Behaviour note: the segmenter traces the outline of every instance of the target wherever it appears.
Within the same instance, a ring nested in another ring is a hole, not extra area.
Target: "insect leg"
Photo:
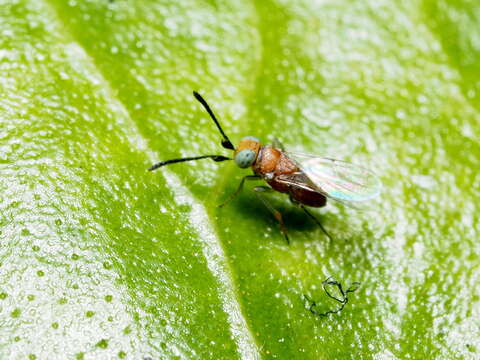
[[[281,213],[273,207],[270,203],[262,194],[262,193],[271,192],[274,190],[269,187],[265,186],[258,186],[253,189],[253,190],[257,196],[263,203],[266,207],[273,215],[278,222],[280,226],[280,228],[284,236],[287,243],[288,244],[290,244],[289,238],[287,232]]]
[[[218,205],[218,207],[222,207],[234,199],[239,195],[243,188],[244,184],[246,180],[257,180],[261,179],[261,176],[257,175],[248,175],[243,177],[236,191],[232,194],[222,203]]]
[[[325,229],[318,219],[311,213],[306,209],[304,205],[300,204],[298,204],[302,209],[310,218],[314,220],[324,233],[329,239],[331,241],[333,241],[332,237],[329,234]]]

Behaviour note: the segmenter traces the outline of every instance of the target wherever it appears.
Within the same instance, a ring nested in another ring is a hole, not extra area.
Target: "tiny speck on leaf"
[[[103,339],[99,341],[95,346],[100,348],[105,349],[108,347],[108,341],[105,339]]]

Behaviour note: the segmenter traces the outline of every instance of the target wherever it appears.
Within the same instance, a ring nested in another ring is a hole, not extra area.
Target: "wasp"
[[[344,161],[323,157],[293,153],[285,151],[281,143],[275,139],[271,145],[262,145],[259,139],[253,136],[247,136],[242,138],[236,149],[225,133],[210,107],[202,96],[194,90],[193,95],[200,102],[216,125],[222,137],[221,144],[223,148],[234,151],[233,158],[221,155],[205,155],[173,159],[159,162],[152,166],[147,170],[152,171],[169,164],[206,159],[210,159],[216,162],[234,160],[237,166],[243,169],[249,168],[253,169],[253,174],[244,176],[241,181],[236,191],[219,206],[223,206],[238,196],[247,180],[263,180],[270,186],[257,186],[252,189],[264,205],[271,212],[278,223],[287,243],[289,243],[288,233],[281,213],[273,207],[264,194],[275,191],[287,194],[292,202],[300,207],[321,229],[330,240],[331,237],[322,225],[311,212],[305,206],[319,208],[325,206],[328,198],[356,208],[361,204],[379,195],[381,191],[381,183],[378,177],[372,172],[362,167]]]

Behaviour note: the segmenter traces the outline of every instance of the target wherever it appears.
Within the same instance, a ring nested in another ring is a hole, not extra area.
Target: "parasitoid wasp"
[[[223,206],[238,196],[242,190],[246,180],[265,180],[269,186],[257,186],[252,190],[276,219],[288,244],[289,242],[287,231],[281,213],[273,207],[263,194],[275,191],[288,194],[292,202],[300,207],[321,229],[327,237],[331,238],[320,222],[316,218],[306,207],[325,207],[328,198],[332,199],[351,207],[358,208],[360,204],[372,199],[380,194],[382,185],[378,177],[372,172],[362,167],[343,161],[330,158],[286,152],[278,140],[274,140],[272,145],[262,145],[257,137],[247,136],[242,138],[236,149],[224,132],[211,108],[200,94],[194,91],[193,95],[200,102],[216,125],[222,137],[221,143],[224,148],[234,151],[234,157],[230,158],[222,155],[205,155],[173,159],[159,162],[152,166],[147,170],[152,171],[166,165],[183,162],[204,159],[211,159],[216,162],[234,160],[237,166],[243,169],[251,167],[254,175],[247,175],[243,177],[236,191],[219,206]]]

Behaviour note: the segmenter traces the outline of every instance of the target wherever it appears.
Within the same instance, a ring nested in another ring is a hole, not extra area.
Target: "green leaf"
[[[475,359],[480,354],[479,229],[480,106],[479,5],[472,1],[272,1],[240,2],[236,1],[0,0],[0,237],[0,357],[18,359],[74,358],[295,359]],[[292,243],[287,247],[275,221],[247,185],[243,193],[226,207],[218,208],[248,172],[237,168],[233,162],[215,163],[209,160],[172,165],[149,173],[146,169],[158,160],[207,154],[230,154],[220,146],[220,134],[192,94],[195,89],[207,99],[234,144],[245,135],[258,136],[266,144],[277,136],[289,150],[350,160],[376,170],[386,187],[374,212],[359,212],[334,203],[313,212],[334,239],[330,242],[316,225],[280,194],[272,196],[272,204],[283,213]],[[362,282],[341,313],[324,318],[310,314],[303,294],[313,298],[321,309],[334,309],[336,304],[325,295],[321,281],[331,276],[346,287],[356,281]]]

